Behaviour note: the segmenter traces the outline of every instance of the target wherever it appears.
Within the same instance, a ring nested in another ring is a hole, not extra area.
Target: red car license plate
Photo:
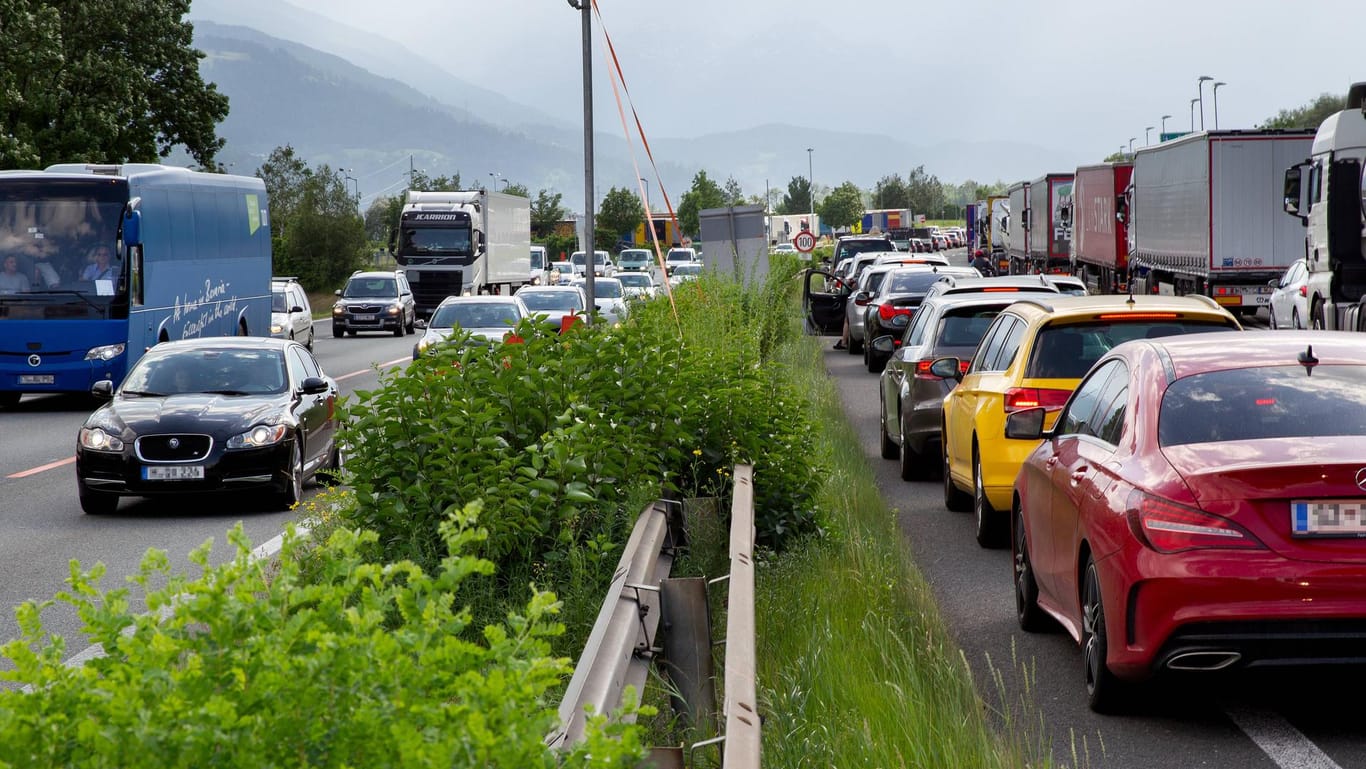
[[[1292,535],[1298,537],[1366,537],[1366,500],[1349,500],[1291,501]]]

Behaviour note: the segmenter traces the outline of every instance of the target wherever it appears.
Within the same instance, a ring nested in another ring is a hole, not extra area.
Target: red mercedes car
[[[1127,686],[1163,671],[1212,671],[1251,666],[1345,663],[1366,664],[1366,335],[1341,332],[1252,332],[1140,339],[1119,345],[1098,361],[1074,392],[1050,430],[1042,430],[1044,409],[1016,412],[1007,419],[1007,436],[1044,439],[1022,466],[1014,487],[1012,533],[1017,616],[1022,629],[1037,630],[1055,620],[1082,645],[1089,705],[1100,712],[1123,708]]]

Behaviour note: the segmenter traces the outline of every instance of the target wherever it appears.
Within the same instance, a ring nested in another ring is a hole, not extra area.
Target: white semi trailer
[[[413,290],[419,318],[427,318],[446,296],[485,293],[510,293],[530,279],[530,214],[528,198],[483,190],[463,191],[407,192],[391,252],[405,272]]]

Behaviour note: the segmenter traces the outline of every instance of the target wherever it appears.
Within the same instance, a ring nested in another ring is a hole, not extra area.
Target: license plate
[[[18,384],[23,385],[51,385],[55,383],[54,375],[18,375]]]
[[[372,314],[354,314],[354,319],[358,321],[372,321],[376,319],[376,315]]]
[[[1293,501],[1291,505],[1292,525],[1292,535],[1298,537],[1366,537],[1366,500],[1346,500]]]
[[[168,466],[147,466],[142,469],[142,476],[144,480],[202,480],[204,476],[204,467],[200,465],[170,465]]]
[[[1252,304],[1259,306],[1270,306],[1270,296],[1259,294],[1252,297],[1253,301]]]

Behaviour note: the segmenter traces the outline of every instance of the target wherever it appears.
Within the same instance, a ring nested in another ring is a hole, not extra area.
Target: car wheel
[[[357,335],[357,331],[353,329],[347,329],[347,334],[352,337],[356,337]]]
[[[408,321],[406,325],[406,332],[410,334],[414,333],[415,329],[416,316],[415,311]]]
[[[299,438],[296,436],[292,443],[292,448],[286,488],[279,496],[278,503],[285,509],[291,509],[303,500],[303,493],[304,471],[302,457],[302,449]]]
[[[1000,513],[993,508],[986,496],[982,476],[979,452],[974,447],[973,456],[973,496],[972,503],[975,521],[976,539],[980,546],[987,548],[998,548],[1004,545],[1004,528]]]
[[[943,478],[944,503],[947,509],[954,512],[966,512],[972,509],[972,499],[970,495],[959,489],[953,484],[947,452],[946,444],[941,442],[941,450]]]
[[[116,511],[119,499],[117,495],[88,489],[83,483],[78,483],[78,493],[80,505],[84,513],[91,515],[109,515]]]
[[[1082,626],[1081,643],[1083,652],[1085,680],[1089,707],[1097,713],[1112,713],[1118,709],[1125,685],[1109,669],[1106,661],[1108,654],[1108,637],[1103,603],[1096,566],[1093,560],[1088,556],[1084,572],[1082,599]]]
[[[319,483],[326,486],[335,486],[341,483],[341,476],[344,469],[344,456],[340,444],[334,440],[332,449],[327,466],[317,472],[317,478]]]
[[[893,442],[887,430],[885,405],[882,410],[882,415],[880,419],[880,453],[882,458],[887,459],[897,459],[900,454],[900,448],[897,443]]]
[[[402,338],[405,334],[404,321],[401,317],[398,324],[394,330],[394,336]]]
[[[312,327],[309,332],[308,340],[304,346],[311,352],[313,349],[315,338],[315,333]]]
[[[1038,604],[1038,586],[1029,553],[1021,506],[1018,500],[1015,504],[1012,524],[1013,534],[1012,553],[1013,557],[1015,596],[1017,621],[1021,629],[1027,632],[1038,632],[1047,628],[1048,618]]]
[[[924,472],[923,464],[924,460],[923,453],[915,450],[907,438],[905,428],[903,424],[902,429],[902,442],[899,457],[899,464],[900,478],[904,481],[912,481],[919,480]]]
[[[880,373],[882,369],[882,360],[880,354],[874,350],[869,345],[865,345],[865,367],[869,373]]]
[[[342,338],[346,332],[341,327],[334,325],[332,328],[332,333],[334,338]]]
[[[1303,329],[1304,325],[1302,320],[1299,315],[1298,308],[1292,308],[1292,323],[1291,327],[1294,329]],[[1273,328],[1275,328],[1274,315],[1273,316]]]
[[[1269,323],[1269,328],[1276,331],[1279,327],[1276,316],[1276,311],[1274,305],[1268,305]],[[1292,321],[1293,319],[1293,310],[1292,312]]]

